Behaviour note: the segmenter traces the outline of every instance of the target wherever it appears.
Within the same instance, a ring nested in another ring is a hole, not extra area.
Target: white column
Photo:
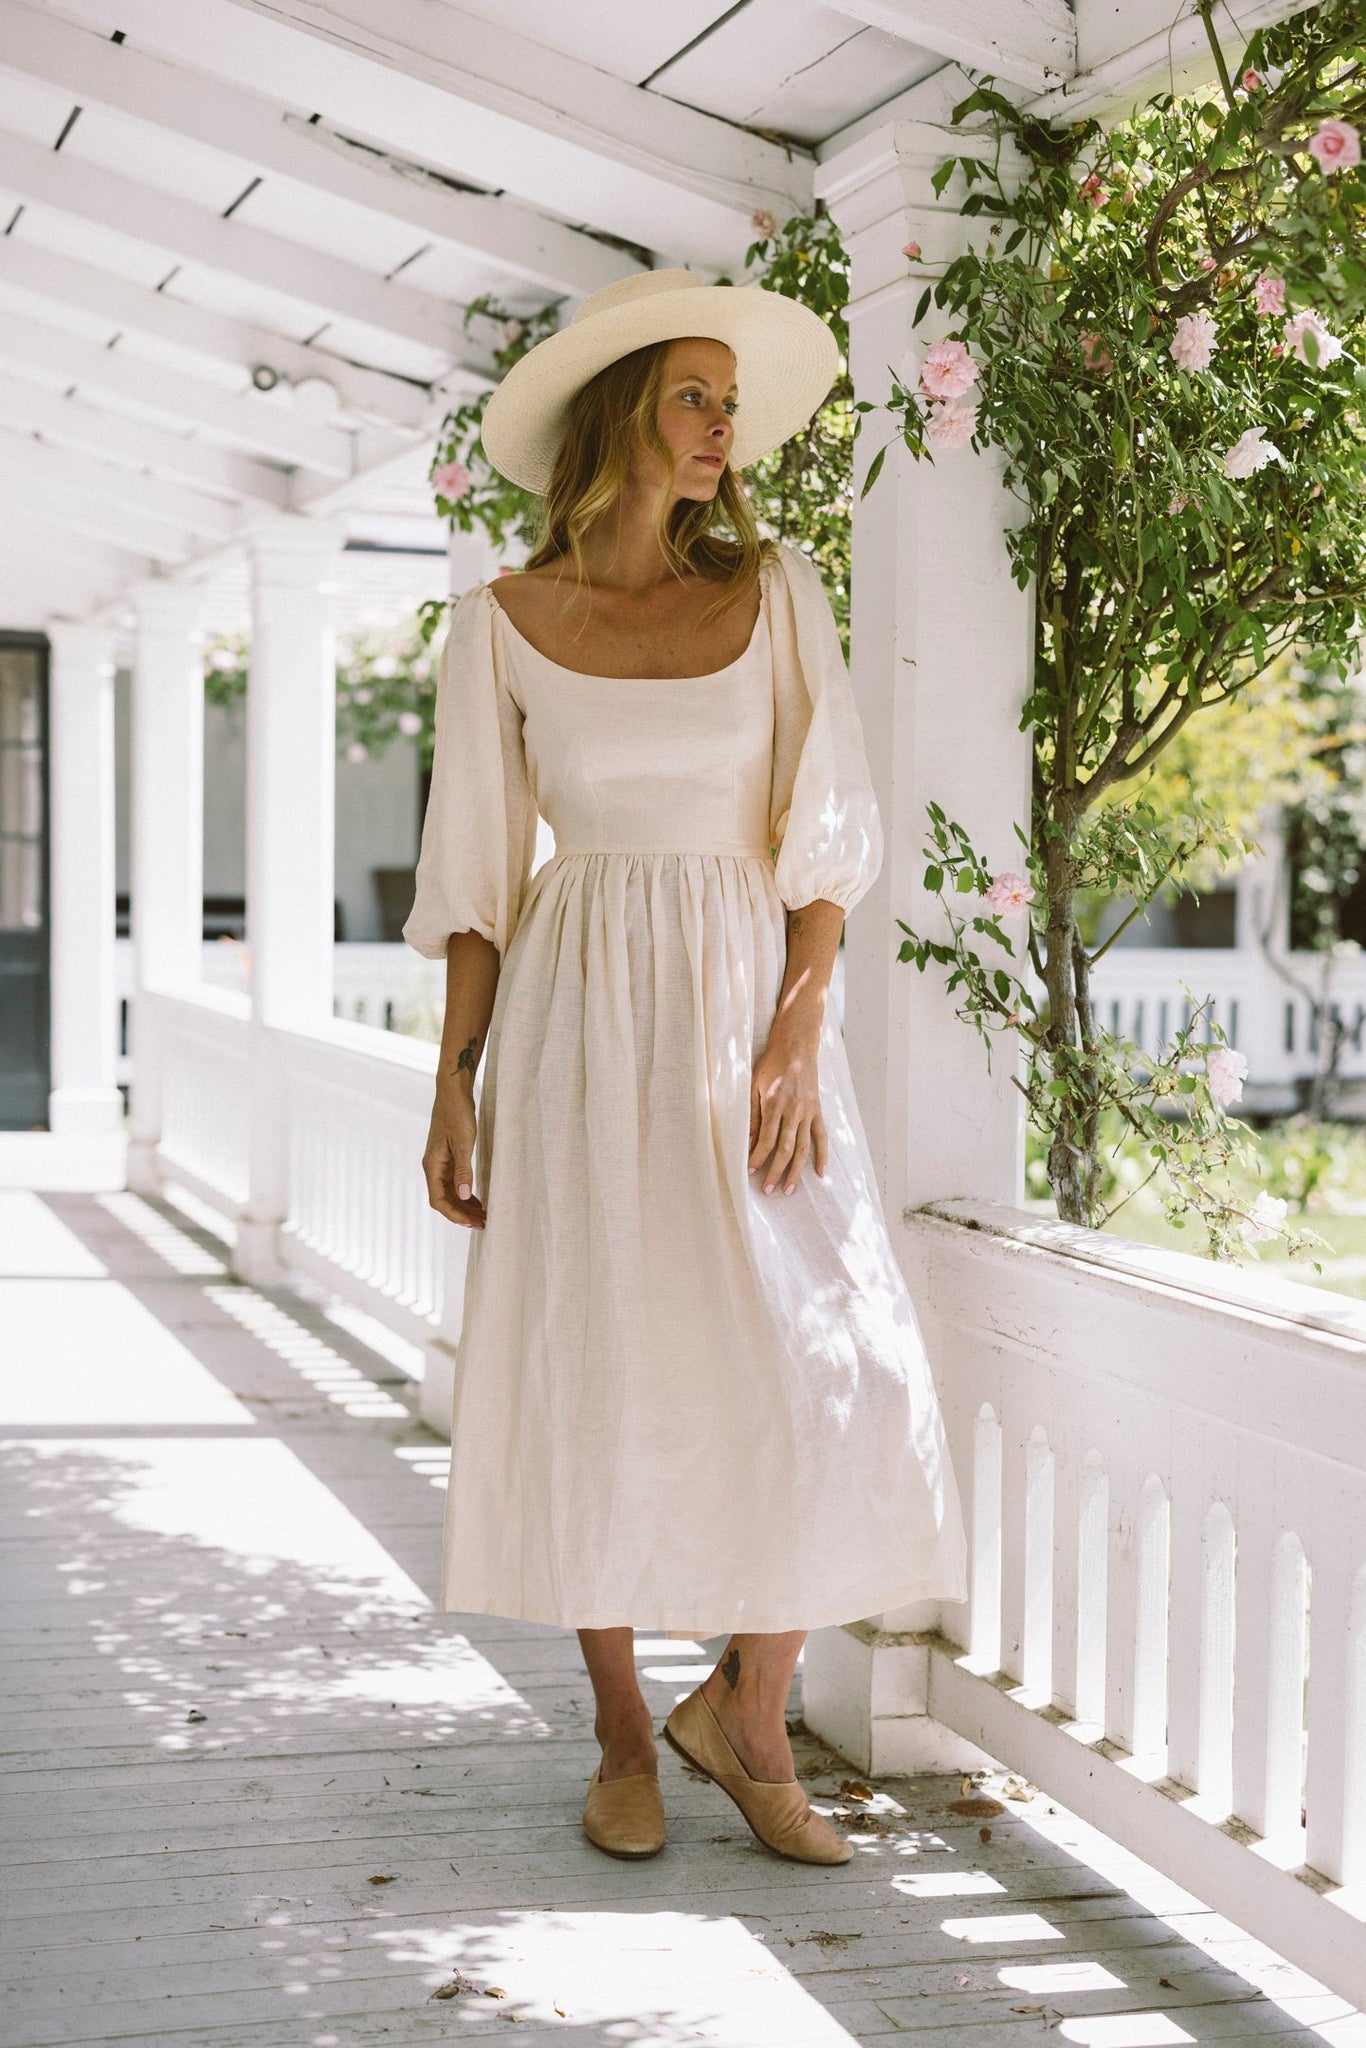
[[[938,1198],[963,1197],[1017,1204],[1022,1191],[1024,1127],[1011,1040],[994,1045],[992,1073],[976,1030],[957,1017],[944,970],[899,963],[900,917],[919,932],[947,938],[936,901],[921,886],[930,801],[961,823],[991,869],[1020,869],[1023,852],[1012,828],[1028,824],[1031,744],[1017,728],[1031,667],[1031,601],[1012,581],[1004,533],[1012,512],[996,455],[960,449],[917,462],[899,439],[895,417],[878,411],[862,416],[853,526],[852,670],[887,840],[882,874],[849,923],[845,964],[845,1038],[892,1235],[914,1296],[925,1296],[915,1238],[902,1227],[905,1211]],[[936,199],[930,178],[947,155],[964,153],[967,140],[946,122],[953,94],[936,78],[924,88],[926,119],[898,119],[866,134],[818,166],[815,189],[831,208],[851,256],[850,365],[857,397],[881,405],[891,393],[890,369],[914,385],[924,348],[945,326],[912,321],[920,295],[967,242],[959,177]],[[938,1605],[926,1606],[815,1634],[807,1644],[803,1685],[806,1720],[868,1769],[950,1768],[977,1755],[928,1718],[929,1656],[915,1633],[938,1625]],[[864,500],[857,495],[873,456],[890,441],[881,475]],[[922,245],[918,263],[901,253],[910,241]],[[937,1372],[951,1374],[952,1360],[934,1357]]]
[[[289,1109],[272,1040],[273,1030],[317,1028],[332,1017],[334,901],[335,765],[335,650],[333,604],[344,532],[340,525],[288,515],[255,533],[252,543],[252,630],[247,706],[247,927],[253,1026],[248,1198],[239,1223],[234,1265],[241,1277],[265,1285],[281,1278],[277,1233],[288,1215]]]
[[[192,585],[147,578],[132,590],[136,619],[132,680],[130,790],[130,898],[133,981],[129,1034],[131,1067],[129,1186],[154,1193],[159,1185],[155,1156],[161,1133],[161,1090],[155,1016],[145,992],[197,983],[202,975],[204,704],[200,591]]]
[[[121,1129],[124,1103],[116,1083],[117,1005],[115,974],[115,796],[113,682],[115,667],[112,631],[103,627],[53,620],[46,626],[51,651],[49,740],[51,949],[51,1084],[47,1122],[52,1133],[95,1133]]]
[[[1023,855],[1012,826],[1028,822],[1030,740],[1017,729],[1031,664],[1032,600],[1014,586],[1003,533],[1012,513],[995,454],[954,449],[918,462],[897,438],[867,499],[856,495],[872,457],[897,431],[892,415],[863,416],[853,523],[852,668],[887,837],[883,872],[850,924],[846,945],[846,1034],[857,1088],[890,1219],[928,1200],[958,1196],[1013,1203],[1021,1198],[1024,1123],[1007,1038],[993,1052],[993,1075],[976,1031],[956,1017],[943,970],[899,963],[897,918],[940,937],[937,904],[921,888],[929,801],[963,824],[991,868],[1019,868]],[[933,307],[919,331],[911,323],[920,295],[967,242],[957,178],[938,201],[929,182],[934,169],[965,140],[938,123],[896,121],[819,166],[815,185],[838,222],[851,257],[850,364],[857,395],[879,406],[890,394],[889,365],[914,384],[922,351],[935,336]],[[909,241],[920,242],[924,260],[912,263],[900,252]]]

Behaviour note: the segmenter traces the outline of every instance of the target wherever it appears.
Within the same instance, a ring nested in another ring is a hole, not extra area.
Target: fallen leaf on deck
[[[384,1885],[396,1881],[396,1874],[371,1875],[366,1882],[373,1886]]]
[[[201,1723],[207,1720],[207,1715],[202,1710],[192,1709],[186,1714],[186,1721],[190,1723]]]
[[[839,1790],[840,1794],[862,1801],[869,1801],[875,1796],[871,1788],[861,1781],[846,1779],[840,1782]]]
[[[984,1845],[988,1843],[992,1840],[992,1830],[988,1827],[979,1828],[979,1841]]]
[[[439,1987],[430,1995],[429,2001],[450,1999],[467,1992],[476,1992],[479,1988],[457,1970],[450,1983]]]
[[[1002,1802],[984,1795],[970,1796],[948,1802],[949,1811],[968,1817],[981,1818],[998,1815],[1004,1812],[1005,1808]]]
[[[969,1985],[971,1981],[970,1976],[960,1973],[955,1976],[955,1984],[960,1987],[965,1987]]]

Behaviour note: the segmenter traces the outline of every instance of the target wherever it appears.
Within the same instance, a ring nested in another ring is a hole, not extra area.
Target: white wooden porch
[[[1022,1141],[1014,1094],[932,983],[894,962],[894,917],[919,920],[924,806],[936,799],[1001,863],[1027,807],[1028,602],[1008,577],[997,465],[974,456],[930,470],[896,450],[854,516],[853,670],[888,834],[885,870],[848,931],[844,1026],[888,1217],[938,1369],[973,1530],[971,1603],[867,1618],[808,1644],[803,1716],[851,1760],[810,1781],[832,1799],[855,1766],[886,1773],[852,1865],[814,1878],[763,1857],[718,1796],[666,1769],[676,1839],[652,1866],[606,1866],[577,1835],[593,1740],[573,1643],[548,1631],[444,1617],[430,1607],[464,1243],[427,1210],[417,1169],[431,1099],[432,1049],[332,1019],[333,592],[366,522],[420,511],[436,424],[492,372],[459,316],[485,290],[522,312],[658,262],[738,271],[757,206],[784,217],[825,199],[852,252],[850,370],[867,399],[923,340],[911,316],[925,279],[963,244],[957,192],[931,188],[968,67],[988,69],[1042,113],[1106,110],[1210,63],[1199,22],[1166,0],[875,0],[553,4],[525,0],[6,0],[0,39],[0,627],[45,630],[52,651],[52,1143],[122,1141],[116,1080],[111,669],[134,670],[132,1195],[7,1195],[2,1229],[11,1789],[8,2028],[22,2048],[122,2040],[279,2048],[494,2035],[787,2048],[975,2026],[998,2048],[1054,2031],[1083,2048],[1147,2048],[1275,2031],[1357,2048],[1366,1965],[1366,1329],[1359,1306],[1042,1226],[1018,1211]],[[247,569],[254,639],[247,717],[249,995],[201,980],[202,631],[210,598]],[[962,1828],[946,1802],[985,1748],[1109,1831],[1121,1853],[1040,1802]],[[171,1219],[167,1196],[205,1201],[233,1220],[231,1253]],[[640,1647],[659,1707],[690,1682],[686,1645]],[[1178,1885],[1283,1949],[1291,1964],[1260,1956]],[[453,548],[457,587],[491,573],[484,550]],[[357,1312],[383,1320],[381,1363],[355,1340]],[[1291,11],[1295,0],[1246,0],[1244,29]],[[294,1289],[346,1303],[347,1329]],[[457,1968],[478,1988],[431,2001]]]
[[[1015,2048],[1050,2033],[1083,2048],[1149,2048],[1275,2038],[1287,2048],[1360,2048],[1366,2025],[1348,2006],[1042,1796],[1021,1796],[985,1817],[953,1812],[958,1776],[864,1778],[807,1734],[795,1746],[815,1803],[845,1814],[860,1851],[847,1868],[815,1874],[772,1858],[752,1841],[729,1803],[661,1753],[672,1839],[660,1858],[637,1866],[604,1859],[579,1834],[581,1793],[596,1756],[588,1689],[572,1634],[434,1610],[444,1446],[415,1418],[410,1378],[295,1292],[264,1293],[229,1278],[222,1244],[170,1206],[127,1195],[26,1194],[1,1193],[3,1750],[7,1778],[3,2038],[24,2048],[140,2042],[163,2048],[358,2048],[492,2036],[542,2044],[821,2048],[898,2039]],[[639,1638],[638,1658],[657,1715],[694,1682],[702,1646]]]

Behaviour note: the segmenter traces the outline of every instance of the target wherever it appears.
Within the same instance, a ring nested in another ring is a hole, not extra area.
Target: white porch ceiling
[[[31,0],[0,0],[0,626],[121,610],[129,578],[158,572],[227,579],[245,527],[271,508],[407,513],[441,546],[423,481],[434,430],[450,400],[481,389],[491,375],[490,334],[462,325],[465,306],[489,292],[519,313],[558,299],[566,315],[590,291],[641,266],[687,262],[706,275],[738,274],[756,206],[782,216],[810,205],[814,163],[871,120],[914,110],[917,87],[951,63],[988,71],[1052,108],[1102,102],[1167,61],[1154,48],[1189,56],[1199,23],[1170,24],[1166,0],[802,0],[574,0]],[[1296,0],[1248,0],[1243,25],[1292,11]],[[253,387],[253,367],[266,364],[280,380],[268,393]]]

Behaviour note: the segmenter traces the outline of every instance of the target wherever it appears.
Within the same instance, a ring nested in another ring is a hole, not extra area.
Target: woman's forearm
[[[786,967],[775,1016],[775,1027],[819,1035],[844,921],[843,908],[823,898],[787,913],[787,954]]]
[[[445,1014],[438,1060],[437,1088],[459,1082],[471,1088],[491,1020],[501,963],[497,948],[479,933],[468,931],[452,933],[447,941]]]

